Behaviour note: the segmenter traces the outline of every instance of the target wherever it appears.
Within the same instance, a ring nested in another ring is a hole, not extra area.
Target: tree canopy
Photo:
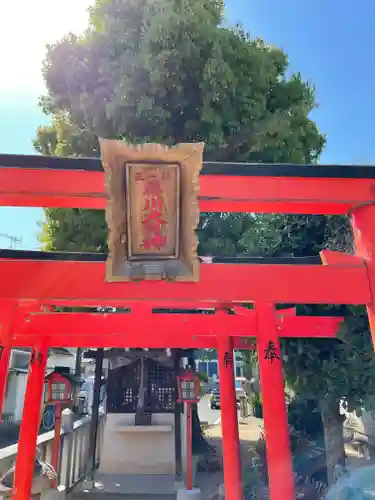
[[[82,36],[69,34],[48,48],[43,70],[47,93],[40,101],[42,108],[51,119],[51,125],[38,128],[35,146],[39,153],[50,155],[99,156],[97,136],[121,138],[134,142],[154,141],[169,144],[185,141],[205,141],[205,159],[230,161],[313,163],[317,160],[326,140],[308,114],[316,106],[313,87],[298,74],[287,76],[288,58],[282,50],[247,35],[241,27],[229,28],[223,25],[223,6],[220,0],[195,1],[191,0],[98,0],[91,10],[90,24]],[[59,250],[82,250],[103,251],[106,247],[106,232],[103,213],[83,210],[53,210],[47,210],[43,238],[47,248]],[[252,219],[230,217],[230,224],[252,225]]]

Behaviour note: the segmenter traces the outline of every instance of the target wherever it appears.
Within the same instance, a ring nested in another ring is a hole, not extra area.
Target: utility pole
[[[17,248],[17,244],[19,244],[22,242],[22,238],[21,237],[17,237],[6,234],[0,234],[1,239],[2,238],[5,238],[9,240],[9,248],[11,249],[15,249]]]
[[[75,369],[75,375],[77,378],[81,378],[82,374],[82,361],[83,349],[81,348],[77,348],[76,352]]]

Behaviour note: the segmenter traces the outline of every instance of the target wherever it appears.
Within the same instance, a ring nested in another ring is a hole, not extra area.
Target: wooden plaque
[[[180,189],[180,170],[179,165],[164,166],[141,164],[126,164],[126,182],[129,189],[127,193],[127,225],[129,229],[128,242],[128,253],[130,259],[140,257],[151,258],[178,258],[179,243]]]
[[[199,218],[199,208],[197,196],[199,189],[199,174],[202,166],[203,144],[180,144],[171,148],[156,144],[132,145],[116,140],[100,139],[101,157],[105,173],[105,178],[108,201],[106,215],[109,231],[108,245],[109,249],[106,277],[107,281],[159,280],[190,281],[199,281],[199,261],[197,255],[197,240],[195,232]]]

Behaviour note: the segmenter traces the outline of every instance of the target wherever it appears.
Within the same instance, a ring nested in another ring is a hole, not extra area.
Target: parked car
[[[220,409],[220,388],[219,388],[212,390],[210,401],[210,405],[211,409]],[[238,386],[237,381],[236,382],[236,405],[238,409],[240,406],[240,400],[241,396],[245,393],[242,387]]]
[[[220,408],[220,390],[218,389],[214,389],[211,394],[210,401],[210,405],[211,409],[215,410]]]

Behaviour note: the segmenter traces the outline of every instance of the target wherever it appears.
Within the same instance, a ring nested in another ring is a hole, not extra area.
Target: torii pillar
[[[40,347],[32,349],[29,372],[26,390],[18,447],[16,462],[15,479],[12,500],[26,500],[30,498],[33,478],[34,464],[40,420],[41,407],[44,388],[45,373],[48,355],[48,347],[42,344]]]
[[[371,296],[371,303],[366,304],[370,329],[373,343],[374,351],[375,349],[375,203],[362,205],[355,208],[350,212],[350,216],[352,225],[355,245],[356,256],[363,258],[366,263],[368,274],[369,285]]]
[[[257,349],[260,377],[266,445],[267,463],[269,482],[269,491],[271,500],[295,500],[294,481],[290,443],[287,410],[285,400],[285,394],[282,361],[280,353],[280,343],[276,321],[276,312],[274,304],[266,302],[257,302],[256,308],[258,323]]]
[[[17,309],[17,305],[16,301],[2,301],[0,304],[0,422],[1,424],[6,390],[8,371],[11,351],[11,332],[15,315]]]
[[[257,325],[256,338],[265,428],[267,461],[270,496],[271,500],[295,500],[294,480],[285,394],[282,362],[280,350],[280,337],[299,338],[335,338],[339,324],[344,318],[320,317],[297,317],[295,309],[283,310],[276,310],[274,303],[264,302],[256,302],[255,311],[234,306],[237,313],[250,318],[256,313]],[[233,337],[223,335],[218,341],[218,352],[221,410],[225,492],[226,500],[243,500],[239,433],[238,427],[233,365],[234,361],[233,350]]]

